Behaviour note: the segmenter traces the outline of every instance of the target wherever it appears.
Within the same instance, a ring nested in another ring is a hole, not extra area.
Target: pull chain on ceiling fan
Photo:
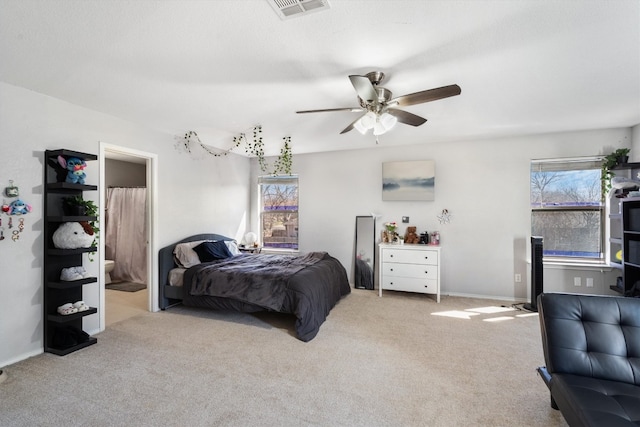
[[[401,107],[425,103],[461,94],[461,89],[457,84],[426,90],[392,98],[392,92],[379,85],[384,78],[384,72],[374,71],[363,76],[359,75],[350,75],[349,78],[358,96],[359,107],[352,107],[296,111],[299,113],[308,113],[341,111],[360,112],[365,112],[339,133],[343,134],[355,129],[364,135],[369,129],[373,129],[373,134],[377,136],[385,133],[394,127],[397,122],[417,127],[425,123],[426,119],[415,114],[393,107]]]

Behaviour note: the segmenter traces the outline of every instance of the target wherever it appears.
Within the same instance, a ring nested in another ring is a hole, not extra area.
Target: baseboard
[[[455,293],[454,291],[453,293],[441,294],[441,296],[451,296],[458,297],[473,298],[491,300],[507,301],[519,303],[524,303],[528,302],[528,298],[521,298],[498,296],[491,296],[479,294]]]
[[[94,329],[86,331],[85,332],[91,336],[93,336],[101,332],[102,332],[99,328],[95,328],[97,329]]]
[[[35,356],[37,356],[43,353],[44,352],[44,348],[40,348],[40,349],[17,356],[11,359],[0,361],[0,369],[5,369],[2,367],[6,367],[19,362]]]

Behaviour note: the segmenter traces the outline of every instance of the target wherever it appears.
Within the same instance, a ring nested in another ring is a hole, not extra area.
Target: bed
[[[314,252],[298,256],[271,254],[251,254],[238,252],[234,239],[218,234],[196,234],[159,250],[159,275],[160,281],[159,306],[163,310],[180,303],[186,306],[245,312],[271,311],[290,314],[296,317],[295,328],[297,337],[306,343],[314,338],[330,312],[340,299],[351,292],[346,271],[339,261],[325,252]],[[228,249],[231,256],[218,256],[218,252]],[[199,255],[194,258],[195,250]]]

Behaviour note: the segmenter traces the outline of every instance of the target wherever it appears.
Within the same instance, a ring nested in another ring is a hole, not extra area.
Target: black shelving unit
[[[82,322],[84,317],[98,312],[97,308],[92,307],[88,310],[68,315],[58,315],[57,308],[64,304],[83,300],[83,286],[99,282],[95,276],[73,281],[61,281],[60,276],[63,268],[82,266],[83,254],[97,251],[96,247],[76,249],[59,249],[54,247],[52,236],[59,225],[65,222],[96,221],[97,217],[87,216],[68,216],[63,212],[63,198],[78,195],[86,191],[97,191],[97,185],[76,184],[64,182],[67,171],[59,166],[57,162],[58,156],[79,158],[89,161],[98,160],[96,155],[63,149],[45,151],[44,168],[44,255],[44,351],[59,355],[65,355],[97,343],[97,339],[92,336],[69,346],[69,341],[61,345],[61,340],[56,340],[56,333],[62,333],[70,327],[82,332]]]
[[[622,263],[623,278],[621,287],[616,286],[617,290],[623,294],[631,296],[634,288],[640,288],[640,198],[623,198],[621,202],[622,230]]]
[[[612,191],[610,196],[609,227],[610,234],[609,241],[609,266],[620,270],[616,283],[610,285],[610,289],[624,294],[633,285],[627,286],[632,277],[625,278],[625,264],[624,260],[625,246],[625,237],[623,221],[623,201],[632,200],[626,197],[628,190]],[[640,172],[640,163],[634,162],[616,165],[612,170],[615,176],[624,176],[629,178]],[[622,253],[622,260],[615,255]]]

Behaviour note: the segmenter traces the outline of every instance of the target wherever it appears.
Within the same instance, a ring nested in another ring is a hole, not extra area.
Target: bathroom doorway
[[[101,241],[100,287],[101,291],[100,331],[112,324],[140,314],[147,311],[157,311],[157,281],[154,240],[155,232],[155,169],[156,155],[107,144],[101,144]]]

